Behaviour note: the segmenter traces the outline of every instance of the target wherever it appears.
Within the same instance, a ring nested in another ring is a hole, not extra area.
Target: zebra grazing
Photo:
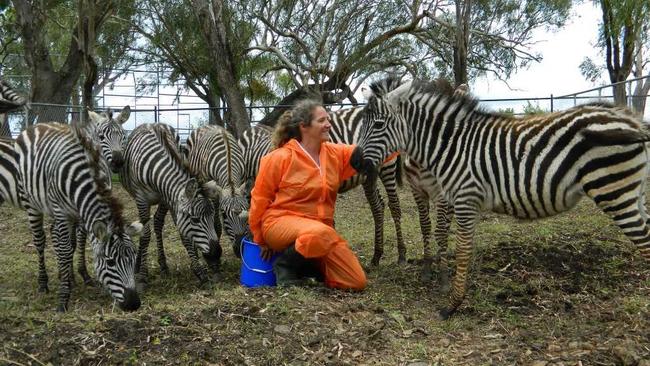
[[[271,150],[271,138],[272,130],[264,126],[257,126],[244,132],[239,141],[244,154],[247,188],[249,194],[256,177],[260,158]],[[384,216],[384,203],[374,182],[368,181],[361,175],[357,175],[342,183],[339,189],[339,193],[343,193],[361,184],[372,211],[375,227],[374,254],[371,261],[372,265],[378,265],[384,250],[383,222]],[[398,252],[398,262],[403,264],[406,260],[406,252],[401,229],[401,210],[397,193],[397,186],[401,184],[401,162],[399,157],[381,166],[379,173],[383,184],[386,190],[389,201],[388,205],[395,224]],[[330,112],[331,120],[330,138],[333,143],[355,144],[359,136],[362,118],[363,107],[354,107]],[[371,85],[372,92],[377,95],[381,95],[395,88],[399,83],[398,79],[389,78]]]
[[[250,201],[250,193],[254,185],[258,170],[261,158],[271,150],[271,139],[273,128],[259,124],[243,132],[238,140],[243,155],[244,167],[244,177],[246,184],[245,190],[249,203]]]
[[[650,137],[637,118],[625,108],[598,103],[579,106],[563,111],[544,115],[519,118],[486,112],[477,107],[478,101],[466,95],[453,94],[450,85],[443,81],[428,83],[413,81],[384,96],[370,99],[365,111],[364,124],[358,152],[353,157],[353,166],[373,178],[377,166],[393,151],[402,150],[433,175],[445,199],[453,206],[457,220],[456,270],[448,306],[440,312],[443,317],[451,315],[461,303],[466,291],[468,266],[472,255],[472,240],[480,210],[489,210],[525,219],[548,217],[566,211],[575,206],[581,197],[588,196],[614,221],[637,247],[644,258],[650,261],[650,234],[645,206],[645,184],[648,173],[648,154],[645,143]]]
[[[220,214],[215,216],[216,233],[220,237],[221,231],[220,219],[223,220],[223,225],[225,232],[232,244],[233,251],[239,258],[241,254],[241,241],[249,233],[248,218],[249,201],[245,193],[246,183],[244,179],[244,163],[242,151],[236,139],[224,128],[214,125],[207,125],[192,131],[187,142],[187,160],[191,170],[205,181],[215,181],[216,187],[212,188],[216,191],[215,206]]]
[[[72,263],[74,247],[75,226],[79,224],[91,234],[95,271],[98,280],[107,289],[122,309],[129,311],[139,309],[140,300],[135,287],[135,272],[136,252],[130,236],[140,230],[136,225],[126,226],[121,215],[122,207],[106,186],[106,178],[100,167],[99,155],[91,140],[81,129],[58,123],[32,125],[19,135],[14,146],[17,161],[21,204],[26,208],[30,226],[39,257],[39,291],[48,291],[44,257],[45,235],[43,228],[43,215],[50,215],[53,219],[52,232],[54,247],[59,265],[60,289],[58,311],[66,311],[72,283]]]
[[[118,172],[123,164],[123,152],[126,145],[126,134],[121,125],[127,121],[130,115],[130,106],[126,105],[122,110],[115,118],[110,110],[101,113],[97,113],[93,111],[88,111],[88,122],[79,124],[101,149],[100,162],[101,168],[106,173],[108,187],[112,186],[111,172]],[[92,282],[86,266],[85,249],[86,237],[86,233],[81,226],[76,232],[77,256],[77,270],[85,284],[91,284]]]
[[[139,126],[130,134],[124,154],[124,163],[120,172],[120,179],[123,186],[135,199],[140,220],[145,224],[145,230],[141,236],[136,267],[144,282],[148,276],[147,254],[150,237],[149,218],[151,205],[159,205],[154,218],[154,224],[156,232],[162,233],[162,227],[167,210],[171,210],[173,219],[179,231],[182,242],[190,258],[192,270],[202,284],[208,281],[207,268],[198,261],[197,248],[201,251],[210,268],[216,271],[221,257],[221,248],[213,224],[213,206],[206,196],[214,194],[201,186],[198,180],[193,177],[180,154],[177,136],[172,128],[165,124],[144,124]],[[167,263],[163,254],[162,261]]]

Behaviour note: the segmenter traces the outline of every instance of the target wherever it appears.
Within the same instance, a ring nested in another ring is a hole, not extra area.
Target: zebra
[[[0,137],[6,137],[11,138],[12,134],[10,124],[8,118],[7,113],[23,108],[27,108],[27,100],[19,94],[6,82],[0,79]]]
[[[187,141],[187,159],[190,169],[205,181],[212,181],[217,184],[213,188],[217,193],[215,198],[215,207],[218,211],[215,220],[217,235],[221,235],[221,220],[225,232],[231,242],[233,251],[237,257],[241,257],[241,242],[244,237],[249,234],[248,217],[249,201],[245,195],[246,183],[244,177],[244,161],[241,148],[237,140],[225,128],[215,125],[207,125],[192,131]]]
[[[18,174],[20,202],[27,211],[29,224],[39,256],[39,291],[48,292],[47,277],[44,261],[45,234],[43,230],[43,217],[46,213],[54,219],[51,232],[59,266],[60,282],[58,311],[67,311],[72,281],[72,262],[76,225],[82,225],[86,231],[91,233],[95,272],[98,280],[109,292],[123,310],[132,311],[140,308],[140,300],[135,287],[135,272],[136,252],[130,236],[138,233],[141,229],[139,222],[126,227],[121,214],[122,207],[108,188],[100,166],[99,154],[88,136],[78,127],[56,123],[31,125],[17,137],[14,145]]]
[[[100,163],[102,171],[106,174],[108,187],[110,188],[112,184],[111,172],[117,173],[123,164],[123,152],[126,145],[126,133],[122,126],[128,119],[130,115],[130,106],[126,105],[115,118],[110,110],[101,113],[97,113],[93,111],[88,111],[88,121],[79,123],[86,133],[93,139],[94,143],[100,146]],[[92,281],[86,266],[85,248],[86,238],[86,233],[81,226],[76,233],[77,257],[77,271],[82,278],[85,284],[90,285]]]
[[[377,166],[394,150],[404,151],[420,165],[431,173],[445,198],[453,207],[458,225],[456,252],[456,270],[447,306],[439,313],[444,319],[453,314],[461,304],[466,292],[468,265],[472,257],[473,236],[480,210],[489,210],[525,219],[543,218],[569,210],[585,195],[591,197],[637,247],[644,258],[650,261],[650,233],[645,206],[645,184],[648,173],[648,152],[645,144],[650,138],[638,119],[627,109],[602,103],[587,104],[548,114],[518,118],[484,111],[477,107],[479,101],[467,95],[455,94],[447,82],[441,80],[430,83],[415,81],[403,85],[382,97],[371,97],[366,107],[361,139],[352,163],[356,169],[375,179]]]
[[[0,138],[0,205],[6,202],[12,206],[22,208],[19,193],[19,188],[18,165],[14,148],[14,141],[6,138]]]
[[[222,251],[213,224],[213,206],[207,197],[216,194],[209,189],[209,182],[202,186],[197,179],[193,177],[179,151],[178,137],[170,126],[163,124],[143,124],[134,129],[129,137],[124,154],[124,163],[119,172],[120,180],[123,186],[135,199],[140,220],[145,226],[140,242],[136,267],[141,280],[146,283],[148,275],[147,256],[150,237],[149,218],[151,205],[159,204],[154,219],[154,229],[161,234],[166,212],[171,209],[173,219],[179,231],[182,242],[190,258],[190,266],[202,285],[209,281],[207,268],[198,261],[197,248],[202,252],[205,260],[213,271],[217,271]],[[159,261],[163,273],[168,272],[165,258],[159,245]]]
[[[246,191],[250,193],[255,180],[261,157],[270,151],[272,129],[259,125],[243,132],[239,140],[244,154],[247,187]],[[356,175],[341,184],[338,193],[344,193],[361,184],[371,209],[375,225],[374,253],[371,261],[371,265],[378,265],[384,251],[383,223],[384,213],[384,203],[374,182],[368,181],[361,175]],[[401,184],[401,166],[399,157],[381,166],[380,173],[381,179],[387,193],[390,211],[394,221],[397,240],[398,254],[398,263],[404,263],[406,259],[406,254],[401,227],[401,210],[397,193],[397,186]],[[353,144],[357,141],[361,124],[363,107],[353,107],[330,112],[331,122],[330,137],[332,142],[337,143]],[[393,89],[399,84],[399,80],[395,78],[390,78],[371,84],[372,93],[381,95]]]

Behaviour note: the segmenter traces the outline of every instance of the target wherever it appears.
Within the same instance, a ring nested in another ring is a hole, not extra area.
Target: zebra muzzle
[[[132,289],[126,289],[124,293],[124,300],[118,303],[119,307],[124,311],[134,311],[139,309],[141,305],[141,302],[138,294],[136,290]]]

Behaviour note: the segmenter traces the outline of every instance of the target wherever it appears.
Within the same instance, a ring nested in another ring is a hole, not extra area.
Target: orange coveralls
[[[356,256],[349,247],[347,242],[333,228],[334,207],[340,183],[352,176],[357,172],[348,164],[355,146],[326,143],[321,144],[320,159],[320,167],[302,147],[297,140],[292,139],[282,147],[273,151],[262,158],[252,195],[249,216],[249,222],[254,242],[277,251],[283,250],[295,242],[296,251],[306,258],[313,258],[318,260],[325,279],[325,286],[336,288],[362,290],[367,284],[366,276]]]

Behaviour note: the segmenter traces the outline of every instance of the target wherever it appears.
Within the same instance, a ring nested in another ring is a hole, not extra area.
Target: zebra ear
[[[223,189],[213,180],[203,183],[203,187],[205,191],[207,196],[210,198],[215,199],[220,197],[223,191]]]
[[[200,188],[198,183],[196,179],[192,178],[187,183],[185,189],[185,195],[188,200],[192,200],[198,193]]]
[[[102,118],[101,115],[91,110],[88,110],[88,112],[89,120],[94,123],[96,123]]]
[[[408,92],[411,88],[412,80],[403,84],[394,90],[386,94],[384,98],[393,108],[397,108],[402,100],[406,96]]]
[[[128,105],[126,106],[125,106],[119,114],[117,118],[117,122],[121,124],[123,124],[127,121],[130,116],[130,111],[131,113],[130,106]]]
[[[364,86],[364,87],[361,88],[362,95],[368,100],[369,99],[373,96],[374,96],[374,94],[370,88]]]
[[[125,231],[130,237],[139,236],[144,228],[143,224],[138,221],[135,221],[128,226],[127,226]]]
[[[103,243],[107,242],[109,238],[108,229],[105,223],[104,223],[100,221],[97,221],[93,223],[92,228],[93,235],[101,242]]]

